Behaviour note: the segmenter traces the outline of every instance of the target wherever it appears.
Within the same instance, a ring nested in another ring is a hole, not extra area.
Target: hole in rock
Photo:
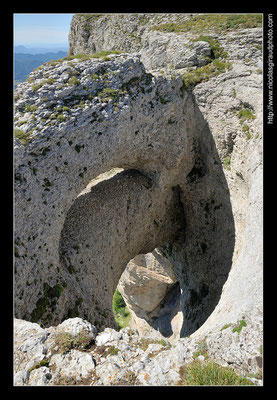
[[[174,272],[173,267],[158,248],[149,253],[137,255],[127,265],[119,281],[116,292],[120,294],[124,300],[125,307],[123,311],[127,310],[126,319],[122,318],[122,322],[135,329],[142,335],[146,334],[153,329],[160,332],[164,337],[169,337],[179,332],[181,319],[177,322],[178,317],[180,302],[180,285]]]
[[[60,264],[67,276],[67,298],[64,307],[64,318],[79,316],[84,318],[96,325],[99,330],[103,329],[108,326],[112,327],[116,326],[112,307],[114,294],[121,276],[130,260],[138,255],[150,253],[157,247],[166,243],[177,235],[184,229],[183,210],[180,206],[179,195],[177,188],[168,188],[162,195],[160,188],[142,170],[116,168],[93,179],[77,197],[68,212],[61,233],[59,248]],[[163,280],[171,279],[160,274],[159,278],[160,286],[164,286]],[[157,294],[161,301],[165,293],[161,296]]]
[[[117,289],[122,296],[127,308],[122,307],[122,324],[129,324],[143,334],[152,329],[160,332],[163,336],[171,338],[188,336],[197,330],[208,318],[214,310],[221,296],[223,287],[230,270],[234,245],[234,224],[228,189],[224,184],[223,177],[220,185],[213,179],[206,176],[206,181],[201,182],[198,174],[196,179],[193,171],[185,187],[168,187],[163,190],[142,170],[120,168],[111,170],[93,179],[89,184],[76,198],[66,216],[60,239],[60,266],[67,276],[67,295],[63,304],[64,314],[63,319],[74,316],[79,316],[89,321],[97,327],[99,331],[107,327],[117,327],[113,309],[113,299]],[[195,190],[195,185],[207,185],[209,190],[204,186],[199,191]]]

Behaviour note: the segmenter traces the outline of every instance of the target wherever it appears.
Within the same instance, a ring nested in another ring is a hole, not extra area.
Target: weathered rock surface
[[[175,14],[150,14],[77,14],[73,16],[69,34],[69,54],[75,54],[82,53],[89,54],[106,50],[111,50],[115,49],[125,51],[131,53],[140,51],[143,45],[145,35],[148,38],[150,28],[156,23],[163,23],[174,22],[180,19],[184,21],[188,20],[192,14],[180,14],[179,16]]]
[[[108,317],[112,324],[111,300],[118,281],[128,261],[137,254],[147,252],[164,243],[177,233],[181,222],[178,192],[174,178],[176,169],[184,156],[189,160],[186,166],[190,169],[191,149],[180,144],[188,137],[183,117],[172,124],[168,124],[168,115],[182,114],[181,81],[175,81],[175,92],[166,90],[174,83],[164,80],[157,81],[150,75],[146,73],[137,56],[120,56],[109,62],[94,61],[75,62],[74,67],[66,61],[57,66],[49,65],[31,75],[32,82],[22,85],[18,90],[19,99],[15,106],[18,119],[16,123],[23,130],[36,126],[26,147],[16,139],[15,152],[16,231],[15,235],[16,255],[16,314],[37,321],[43,317],[44,323],[55,323],[72,314],[73,310],[82,305],[84,313],[96,314],[92,311],[98,301],[99,314],[111,313]],[[108,171],[115,167],[130,169],[108,182],[102,182],[95,187],[93,192],[79,197],[72,207],[73,202],[90,181],[102,172]],[[72,86],[58,83],[44,84],[39,90],[32,90],[44,80],[44,73],[57,81],[64,70],[79,71],[79,83]],[[61,122],[62,118],[44,120],[47,115],[57,115],[61,110],[66,120]],[[117,109],[114,103],[115,99],[96,95],[103,93],[107,96],[112,93],[117,99]],[[103,280],[103,265],[107,266],[110,276]],[[24,112],[26,105],[35,107],[33,112]],[[171,151],[164,161],[164,150],[170,147]],[[114,247],[114,252],[105,250],[103,246]],[[121,266],[116,268],[116,251]],[[91,291],[92,281],[96,291],[96,296]],[[91,74],[99,75],[99,79],[93,80]],[[80,284],[76,286],[76,272]],[[80,106],[80,97],[86,104]],[[22,279],[28,284],[22,287]],[[80,218],[87,222],[85,227]],[[101,78],[105,72],[105,81]],[[104,286],[97,284],[104,281]],[[108,256],[110,260],[101,259]],[[45,90],[48,95],[45,101]]]
[[[108,60],[94,59],[83,61],[77,58],[43,66],[29,75],[29,80],[17,87],[15,107],[15,149],[15,316],[32,322],[15,320],[16,353],[15,385],[77,384],[108,385],[112,384],[175,385],[180,379],[179,370],[182,365],[193,360],[192,356],[202,345],[210,358],[225,366],[230,365],[243,374],[260,376],[262,363],[262,175],[262,93],[261,54],[262,30],[258,28],[239,30],[224,35],[209,33],[210,37],[220,42],[231,67],[187,90],[180,75],[204,65],[211,54],[211,45],[189,34],[151,31],[152,23],[178,21],[179,15],[116,15],[91,18],[77,16],[72,19],[70,38],[70,53],[74,54],[116,49],[140,54],[109,55]],[[94,347],[87,352],[74,348],[63,354],[53,348],[61,322],[77,315],[83,318],[92,338],[98,329]],[[132,323],[139,331],[113,331],[112,296],[124,270],[120,283],[125,300],[132,312]],[[103,181],[98,174],[120,167],[119,173]],[[143,351],[140,334],[149,336],[154,343]],[[164,337],[171,345],[166,347],[156,342]],[[241,321],[245,321],[239,334],[235,329]],[[22,328],[31,335],[22,337]],[[159,253],[159,264],[152,261]]]
[[[148,321],[152,319],[156,319],[160,311],[162,301],[177,280],[172,266],[166,258],[156,249],[151,253],[138,255],[128,263],[119,281],[117,288],[122,295],[131,314],[131,319],[129,326],[138,330],[139,334],[143,335],[145,333],[143,327],[149,332],[149,324],[144,322],[144,320]]]
[[[180,368],[196,359],[204,361],[208,358],[217,362],[223,366],[231,365],[238,374],[248,377],[249,383],[262,384],[261,380],[253,377],[253,375],[260,376],[262,367],[261,342],[253,325],[246,319],[246,326],[242,328],[241,333],[233,332],[234,325],[222,330],[215,331],[207,338],[182,338],[172,344],[158,336],[141,337],[135,329],[123,328],[120,332],[107,328],[96,336],[88,345],[84,346],[84,342],[78,341],[78,348],[73,341],[65,350],[64,344],[68,342],[68,332],[64,331],[65,324],[78,331],[81,326],[86,330],[90,326],[89,330],[94,332],[95,328],[86,321],[74,317],[55,327],[41,329],[37,324],[15,319],[15,351],[16,361],[14,365],[15,372],[14,385],[19,386],[87,385],[95,386],[110,385],[148,385],[152,386],[169,385],[181,385]],[[30,341],[37,344],[35,359],[33,352],[34,346],[30,346]],[[43,342],[43,347],[39,347],[38,342]],[[71,339],[77,336],[73,335]]]
[[[55,66],[47,65],[31,74],[29,82],[21,85],[17,91],[19,98],[15,105],[17,121],[16,125],[28,130],[31,123],[37,127],[30,135],[26,147],[15,138],[15,216],[16,272],[15,277],[16,315],[34,321],[40,321],[47,326],[61,322],[65,318],[80,315],[99,326],[113,326],[114,322],[111,305],[113,293],[128,261],[138,254],[145,254],[160,246],[165,257],[174,255],[174,271],[180,284],[180,298],[176,307],[184,319],[179,330],[182,335],[191,333],[213,310],[230,269],[234,238],[233,219],[227,186],[210,131],[200,112],[194,105],[192,97],[182,90],[182,79],[155,78],[146,72],[137,56],[123,55],[106,62],[91,60],[80,62],[64,61]],[[92,187],[91,192],[78,196],[90,181],[101,173],[117,166],[126,170],[112,178]],[[65,70],[78,72],[78,81],[74,85],[55,83]],[[209,262],[198,255],[194,248],[206,253]],[[54,118],[46,120],[45,127],[41,127],[48,112]],[[184,214],[188,236],[184,237]],[[45,83],[45,74],[51,77],[51,83]],[[209,206],[216,209],[216,213],[209,213]],[[199,301],[198,291],[205,302]],[[164,331],[170,335],[171,327]],[[186,269],[182,262],[187,259]],[[95,81],[91,76],[100,76]],[[45,90],[49,96],[45,101]]]

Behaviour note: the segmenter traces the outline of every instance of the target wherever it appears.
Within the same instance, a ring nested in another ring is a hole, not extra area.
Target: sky
[[[14,14],[14,45],[35,46],[40,45],[68,44],[68,35],[70,27],[70,24],[73,14],[32,14]]]

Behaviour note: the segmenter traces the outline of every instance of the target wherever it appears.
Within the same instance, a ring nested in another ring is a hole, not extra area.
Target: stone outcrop
[[[49,65],[29,76],[31,81],[18,90],[20,98],[16,104],[17,115],[23,114],[15,123],[26,130],[35,125],[35,129],[29,137],[27,147],[15,137],[15,222],[16,268],[15,272],[16,314],[38,322],[43,317],[44,323],[59,322],[79,306],[94,319],[96,314],[93,310],[97,304],[99,316],[111,312],[111,299],[117,283],[128,261],[137,254],[147,252],[169,240],[180,229],[179,193],[175,176],[183,158],[192,159],[190,146],[181,145],[183,141],[189,140],[183,117],[171,124],[167,122],[170,116],[182,114],[181,81],[169,82],[165,80],[156,81],[146,72],[136,56],[119,56],[110,61],[63,62],[57,66]],[[102,172],[108,171],[116,166],[127,170],[107,184],[103,181],[94,188],[95,193],[77,197],[90,181]],[[68,76],[78,71],[78,83],[71,86]],[[164,160],[164,155],[170,144],[170,153]],[[96,289],[96,296],[91,291],[92,281]],[[45,83],[45,75],[50,79],[56,82]],[[86,222],[87,229],[80,219],[81,214]],[[116,252],[121,266],[117,266]],[[113,314],[103,317],[111,320]],[[26,112],[29,106],[34,112]],[[28,284],[22,287],[22,279]],[[174,85],[175,91],[167,90]],[[88,230],[85,240],[82,236]],[[107,277],[103,279],[107,267]],[[78,217],[79,225],[75,223]],[[76,276],[79,282],[76,286]]]
[[[71,350],[72,364],[83,365],[88,384],[114,384],[107,380],[107,369],[120,382],[133,381],[142,385],[170,385],[178,382],[180,368],[184,362],[190,362],[199,342],[204,340],[210,357],[225,366],[230,364],[243,373],[259,374],[261,365],[262,319],[262,99],[261,51],[262,32],[260,28],[245,29],[225,34],[210,32],[209,37],[218,42],[224,52],[224,61],[217,73],[205,78],[192,89],[186,85],[185,75],[210,64],[209,57],[215,57],[210,42],[190,33],[152,31],[153,24],[189,20],[190,14],[99,15],[76,15],[72,20],[69,38],[71,56],[66,59],[46,64],[30,74],[26,82],[17,87],[15,106],[15,313],[18,325],[26,323],[30,329],[38,329],[39,352],[45,355],[44,343],[48,334],[68,318],[80,316],[99,331],[96,347],[109,344],[120,349],[119,355],[97,360],[94,372],[91,361],[78,349]],[[125,300],[132,314],[132,327],[139,329],[133,335],[143,334],[156,339],[167,338],[173,347],[167,351],[167,362],[161,367],[165,351],[153,347],[154,357],[127,346],[128,330],[120,330],[121,334],[113,330],[112,297],[118,283]],[[25,366],[16,369],[18,382],[22,384],[52,384],[58,378],[65,384],[85,382],[81,376],[69,371],[61,377],[63,366],[70,360],[57,354],[58,373],[43,364],[29,373]],[[132,376],[115,370],[121,356],[126,360]],[[101,178],[101,174],[116,169],[119,173]],[[119,54],[92,54],[103,51],[123,51]],[[240,334],[235,330],[244,321]],[[138,354],[143,358],[135,362]]]
[[[119,281],[117,289],[122,294],[127,306],[131,313],[131,319],[129,326],[136,329],[142,335],[149,331],[149,322],[156,320],[161,310],[162,302],[168,294],[174,284],[178,282],[174,272],[173,266],[169,262],[156,248],[152,253],[142,254],[137,256],[128,263]],[[158,325],[156,321],[154,325]]]
[[[216,362],[223,367],[231,365],[240,376],[246,377],[244,385],[261,385],[262,357],[261,353],[262,345],[256,328],[247,318],[244,325],[239,333],[234,324],[214,332],[208,337],[201,340],[187,337],[172,343],[158,336],[139,336],[137,329],[123,328],[118,332],[110,328],[106,328],[101,333],[95,333],[95,327],[80,318],[71,318],[58,326],[43,329],[37,324],[15,319],[14,326],[15,330],[14,363],[15,376],[14,381],[15,386],[74,386],[78,385],[97,386],[120,385],[118,386],[139,385],[153,386],[183,385],[182,372],[185,366],[196,360],[202,362],[207,358]],[[255,322],[261,325],[261,318]],[[70,332],[65,329],[70,325]]]
[[[180,285],[179,310],[183,317],[181,335],[189,334],[201,325],[216,305],[231,267],[234,239],[233,217],[225,178],[209,128],[190,95],[183,90],[181,79],[155,78],[144,70],[143,65],[136,56],[116,56],[110,61],[64,61],[55,66],[47,65],[31,74],[28,83],[21,86],[17,92],[20,97],[15,106],[18,114],[23,113],[15,123],[27,129],[34,124],[36,129],[28,136],[26,146],[16,138],[15,153],[15,217],[16,271],[15,275],[16,315],[49,325],[78,314],[100,326],[113,325],[112,295],[128,261],[138,254],[148,253],[159,246],[165,246],[162,250],[165,257],[173,256],[175,273]],[[90,181],[101,173],[117,167],[128,170],[93,187],[90,193],[78,196]],[[78,82],[72,85],[69,76],[78,74]],[[184,238],[184,223],[187,234]]]
[[[86,54],[90,54],[104,50],[115,50],[125,51],[129,53],[136,53],[140,52],[143,46],[144,37],[148,35],[149,31],[154,24],[173,22],[178,20],[185,21],[191,17],[191,14],[160,14],[150,14],[75,14],[72,18],[69,35],[69,54],[76,54],[81,53]],[[164,42],[164,51],[166,46]]]

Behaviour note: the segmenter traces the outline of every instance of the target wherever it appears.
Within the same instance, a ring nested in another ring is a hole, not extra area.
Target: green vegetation
[[[110,351],[110,355],[117,355],[119,351],[119,349],[114,346],[111,346]]]
[[[72,349],[84,349],[88,348],[92,341],[88,334],[84,331],[81,332],[77,334],[79,335],[74,336],[68,333],[64,332],[59,333],[55,338],[55,342],[62,354],[64,354],[68,352]]]
[[[31,138],[29,136],[31,133],[31,131],[27,132],[25,132],[22,130],[16,128],[15,130],[14,128],[14,135],[20,142],[22,144],[25,146],[31,141]]]
[[[223,167],[227,169],[227,170],[231,170],[230,169],[231,158],[229,156],[227,157],[226,158],[223,164]]]
[[[69,80],[69,82],[68,82],[70,86],[77,85],[81,82],[75,77],[77,76],[72,76]]]
[[[184,84],[184,89],[189,89],[187,88],[193,87],[199,83],[207,80],[220,74],[221,73],[232,69],[232,66],[230,62],[226,62],[220,61],[215,59],[213,62],[203,66],[196,69],[192,68],[194,67],[189,68],[187,73],[185,73],[182,77]]]
[[[254,120],[256,117],[250,109],[245,107],[246,108],[242,108],[238,113],[238,118],[240,119],[240,123],[242,123],[246,121],[247,120]]]
[[[44,359],[39,362],[35,364],[30,368],[29,368],[28,372],[30,373],[32,371],[41,367],[48,367],[49,365],[49,361],[48,359]]]
[[[231,326],[233,325],[230,323],[226,324],[219,330],[222,331],[230,327]]]
[[[35,91],[36,91],[40,88],[42,87],[42,83],[38,83],[40,84],[35,84],[32,86],[32,90]]]
[[[221,46],[219,41],[209,36],[200,35],[200,36],[193,40],[196,41],[204,41],[208,42],[211,48],[212,52],[213,55],[215,59],[220,58],[226,58],[227,54]]]
[[[220,45],[219,41],[216,40],[208,36],[201,35],[193,41],[204,41],[208,42],[211,48],[212,52],[212,57],[207,57],[206,59],[208,63],[205,65],[198,68],[192,67],[188,68],[187,72],[182,75],[184,85],[183,89],[191,88],[197,85],[198,83],[209,80],[209,79],[218,75],[224,72],[232,69],[232,64],[223,60],[227,57],[227,54]]]
[[[244,108],[240,108],[242,109],[238,112],[238,115],[239,121],[242,126],[242,132],[246,134],[246,138],[247,140],[251,139],[252,136],[250,132],[250,126],[247,124],[243,122],[248,121],[250,121],[256,119],[256,117],[252,111],[249,108],[245,107]]]
[[[245,124],[242,126],[242,132],[248,133],[246,132],[248,132],[250,128],[249,125]]]
[[[97,97],[98,95],[102,100],[104,102],[108,102],[110,99],[115,100],[118,95],[118,91],[107,87],[103,89],[103,91],[97,93]]]
[[[33,105],[31,106],[30,104],[26,103],[24,108],[24,112],[34,112],[36,111],[38,107],[37,105]]]
[[[57,119],[61,122],[62,122],[66,120],[66,116],[62,114],[58,114]]]
[[[167,345],[166,341],[163,339],[160,340],[156,339],[145,338],[141,338],[138,344],[140,348],[144,351],[146,351],[149,345],[152,344],[160,344],[167,349],[171,346]]]
[[[246,327],[247,325],[245,321],[244,320],[240,320],[239,323],[236,324],[232,331],[234,334],[234,332],[238,332],[239,335],[240,331],[241,333],[242,327]]]
[[[228,367],[223,367],[211,361],[205,362],[201,362],[196,360],[186,366],[182,366],[179,371],[181,379],[179,383],[181,385],[190,385],[194,386],[205,385],[219,386],[234,385],[242,385],[244,386],[249,385],[253,386],[253,383],[235,373],[232,368]]]
[[[78,13],[75,15],[80,16],[86,19],[87,21],[92,20],[97,20],[98,18],[103,16],[105,14],[98,14],[82,13]]]
[[[55,82],[54,78],[50,78],[46,79],[37,84],[35,84],[32,86],[32,90],[35,91],[36,91],[42,87],[43,85],[47,84],[51,85]],[[55,62],[56,64],[55,65],[58,63],[56,62]]]
[[[205,340],[201,340],[203,341],[198,342],[197,347],[198,345],[197,352],[196,350],[193,354],[193,359],[195,359],[199,356],[201,355],[204,356],[205,360],[207,359],[208,355],[208,348],[207,344]]]
[[[113,297],[113,301],[112,305],[115,321],[120,329],[125,327],[128,326],[129,322],[130,322],[131,314],[127,307],[125,302],[121,294],[118,290],[116,290]]]
[[[188,32],[197,33],[208,32],[223,33],[230,30],[250,28],[261,27],[263,18],[262,14],[205,14],[201,15],[194,16],[187,21],[180,22],[155,25],[152,28],[152,30],[156,30],[164,32]]]
[[[108,51],[104,51],[98,52],[91,54],[83,54],[67,55],[64,59],[63,57],[62,61],[77,59],[84,61],[89,60],[93,58],[102,58],[104,62],[110,60],[106,57],[113,54],[121,54],[122,52],[123,51],[115,50],[110,50]]]

